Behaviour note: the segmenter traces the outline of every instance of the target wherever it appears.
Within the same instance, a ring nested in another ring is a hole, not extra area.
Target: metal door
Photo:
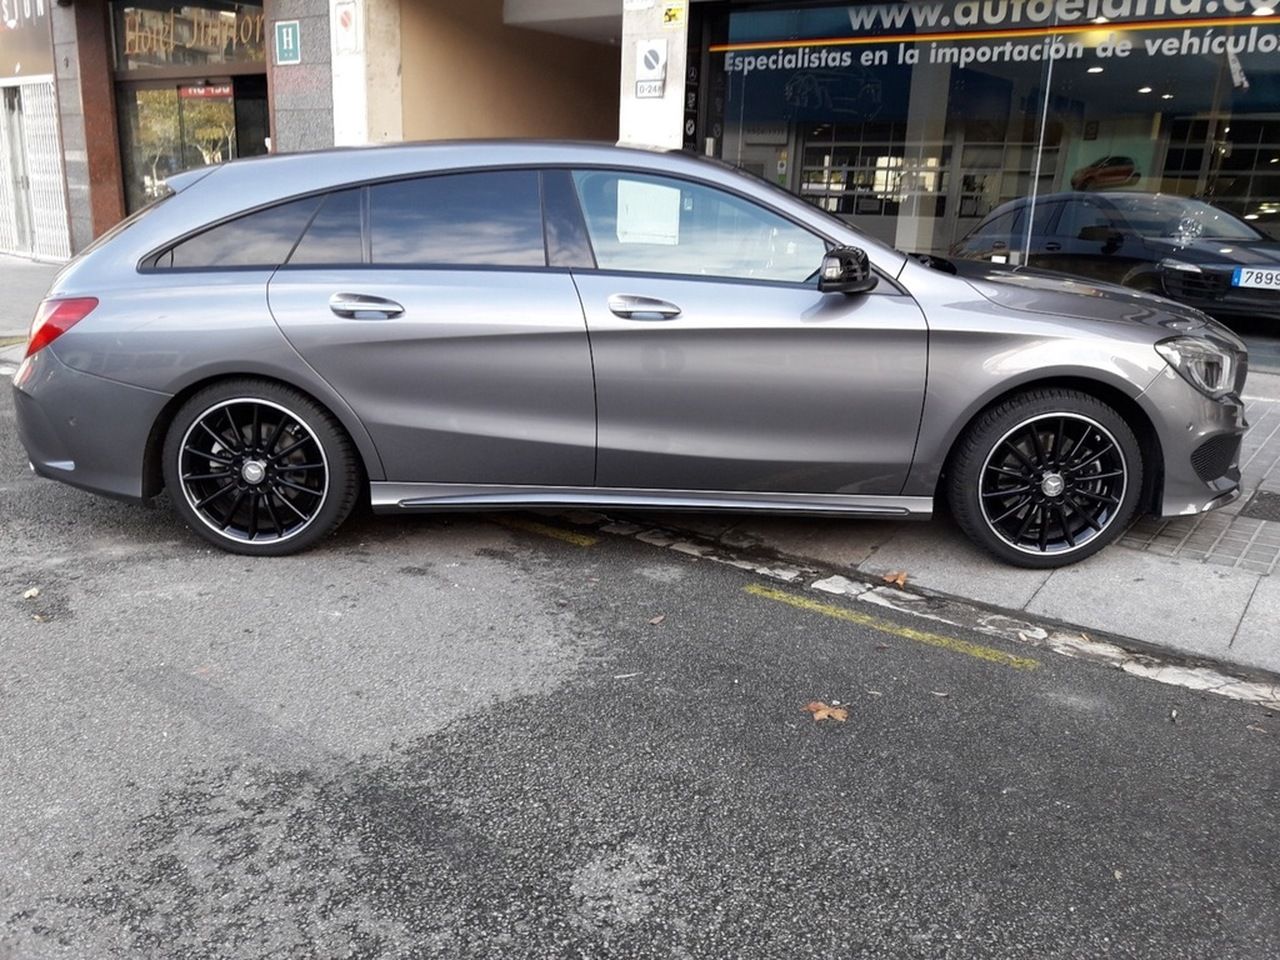
[[[51,260],[65,260],[71,256],[68,218],[54,84],[51,80],[31,82],[4,88],[2,116],[0,120],[0,250]]]
[[[29,255],[31,251],[27,181],[22,143],[20,86],[0,88],[0,252]]]
[[[32,254],[41,259],[66,260],[71,254],[56,97],[52,81],[27,84],[22,87],[22,105],[21,114],[32,231]]]

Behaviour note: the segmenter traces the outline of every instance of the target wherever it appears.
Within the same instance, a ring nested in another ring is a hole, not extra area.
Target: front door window
[[[600,269],[736,279],[803,282],[817,271],[826,249],[824,240],[779,215],[729,193],[687,181],[629,172],[594,170],[574,173],[597,263]]]

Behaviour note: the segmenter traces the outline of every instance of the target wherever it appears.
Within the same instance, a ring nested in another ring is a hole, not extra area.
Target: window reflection
[[[683,181],[610,171],[587,171],[574,174],[599,268],[699,276],[803,282],[816,272],[826,251],[824,241],[793,223],[731,194]]]
[[[370,188],[370,222],[373,263],[390,265],[471,264],[517,266],[544,266],[545,258],[537,174],[532,171],[505,171],[430,177],[376,185]]]

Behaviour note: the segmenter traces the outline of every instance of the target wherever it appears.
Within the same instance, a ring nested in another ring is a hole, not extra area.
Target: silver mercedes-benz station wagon
[[[362,496],[379,512],[566,506],[748,511],[926,519],[942,496],[969,537],[1006,562],[1043,568],[1075,561],[1112,542],[1141,511],[1170,516],[1208,511],[1237,497],[1246,357],[1242,341],[1198,311],[1151,295],[1017,269],[904,255],[774,186],[719,164],[679,154],[582,144],[479,142],[397,146],[259,158],[183,173],[169,180],[170,194],[115,229],[60,272],[33,323],[26,357],[14,377],[19,432],[36,473],[103,494],[141,501],[166,489],[180,515],[206,540],[237,553],[276,555],[302,550],[334,532]]]

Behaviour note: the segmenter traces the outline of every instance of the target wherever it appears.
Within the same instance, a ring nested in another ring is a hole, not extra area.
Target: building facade
[[[505,136],[607,139],[694,150],[749,169],[904,250],[938,255],[978,252],[999,262],[1034,262],[1080,272],[1124,246],[1123,218],[1193,238],[1280,231],[1280,20],[1272,0],[918,0],[866,3],[621,0],[263,0],[263,5],[222,0],[0,0],[6,13],[0,39],[3,95],[0,250],[54,258],[65,256],[153,197],[166,175],[181,169],[259,153],[405,140]],[[1133,199],[1156,195],[1204,200],[1226,218],[1207,227],[1200,206]]]
[[[51,36],[51,0],[0,0],[0,249],[32,257],[57,260],[67,257],[71,252],[64,164],[64,151],[60,131]]]

